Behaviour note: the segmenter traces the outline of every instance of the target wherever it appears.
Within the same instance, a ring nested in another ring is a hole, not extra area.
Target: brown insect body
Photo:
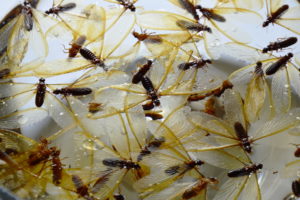
[[[256,66],[254,72],[256,76],[262,77],[264,74],[264,72],[262,68],[262,61],[261,63],[260,61],[256,63]]]
[[[244,127],[243,126],[240,122],[236,122],[234,125],[235,132],[237,136],[240,141],[243,148],[246,152],[251,153],[252,151],[251,143],[250,143],[248,134]]]
[[[121,5],[126,9],[129,9],[131,12],[135,12],[136,8],[132,2],[129,2],[129,0],[117,0],[120,4]]]
[[[47,140],[46,139],[42,139],[40,144],[37,146],[37,150],[33,152],[29,155],[28,164],[32,166],[39,164],[40,162],[48,160],[51,154],[52,154],[52,150],[48,148],[48,144],[49,144]]]
[[[198,195],[202,190],[206,188],[209,183],[212,184],[217,184],[218,182],[219,181],[215,178],[202,178],[192,187],[184,191],[184,193],[182,195],[183,200],[187,200],[192,198]]]
[[[155,90],[151,80],[146,76],[145,76],[143,77],[142,77],[141,81],[143,86],[147,92],[147,93],[149,97],[156,106],[160,106],[160,102],[158,98],[157,92]]]
[[[158,113],[152,112],[149,112],[145,113],[146,118],[147,117],[149,117],[153,120],[156,120],[163,119],[163,115],[162,115]]]
[[[231,82],[227,80],[226,80],[221,84],[223,85],[219,87],[214,90],[211,91],[207,93],[202,95],[203,94],[199,95],[197,94],[189,96],[188,100],[191,101],[198,101],[206,98],[207,97],[214,95],[214,96],[219,97],[224,93],[226,89],[231,89],[233,86]]]
[[[296,43],[297,41],[297,37],[291,37],[289,38],[288,38],[282,41],[277,42],[273,42],[268,45],[267,47],[263,48],[262,52],[265,53],[269,52],[270,51],[274,51],[288,47]]]
[[[216,112],[215,107],[215,99],[213,98],[211,98],[207,100],[205,104],[205,108],[203,112],[204,112],[211,115],[215,115]]]
[[[144,156],[151,154],[151,149],[156,149],[160,147],[165,141],[165,138],[163,137],[159,137],[161,138],[154,138],[154,140],[148,143],[141,151],[137,158],[138,161],[141,161],[142,160]]]
[[[68,3],[66,4],[53,7],[46,11],[44,12],[49,15],[50,14],[54,14],[58,15],[60,11],[61,12],[68,11],[76,7],[76,4],[74,3]]]
[[[210,64],[212,63],[211,60],[207,59],[200,59],[198,60],[186,63],[181,63],[178,67],[179,69],[184,70],[184,71],[189,69],[193,67],[194,68],[200,68],[206,65],[206,64]]]
[[[144,111],[145,110],[150,110],[154,108],[155,106],[152,101],[150,101],[147,103],[142,105]]]
[[[197,161],[193,161],[187,162],[185,164],[185,170],[180,173],[180,174],[184,174],[187,171],[192,169],[196,166],[200,166],[204,164],[204,162],[200,160],[195,160]],[[169,175],[174,175],[178,173],[179,173],[180,166],[179,165],[175,165],[170,167],[165,170],[165,173]]]
[[[178,20],[177,22],[176,20],[176,25],[185,30],[193,31],[197,32],[206,31],[210,33],[212,33],[212,32],[211,28],[202,24],[194,22],[191,22],[183,20]]]
[[[114,195],[115,200],[125,200],[125,197],[124,196],[120,194],[115,194],[117,195]]]
[[[122,160],[114,159],[105,159],[102,161],[103,165],[111,167],[118,167],[122,169],[122,168],[131,169],[139,169],[141,168],[140,165],[131,161]]]
[[[88,95],[92,93],[92,89],[90,88],[73,88],[65,87],[67,88],[56,89],[52,92],[57,95],[60,94],[67,96],[71,96],[69,95],[75,96],[79,96]]]
[[[296,180],[292,182],[292,190],[294,194],[296,197],[300,197],[300,181],[298,180]]]
[[[76,175],[72,175],[72,181],[76,189],[76,193],[81,197],[85,198],[87,200],[93,200],[94,198],[90,196],[89,189],[87,185],[85,185],[80,177]]]
[[[2,79],[9,75],[10,73],[10,69],[6,68],[5,68],[1,70],[0,71],[0,79]]]
[[[248,176],[253,173],[263,168],[263,164],[252,164],[236,170],[233,170],[227,173],[228,177],[234,178],[235,177]]]
[[[195,7],[202,13],[202,14],[205,18],[214,20],[220,22],[224,22],[227,20],[222,16],[220,15],[215,13],[212,9],[203,8],[203,7],[199,5]]]
[[[67,49],[69,50],[69,58],[74,58],[78,53],[82,47],[86,40],[86,37],[83,35],[79,37],[79,39],[78,37],[76,41],[71,44],[71,48]]]
[[[37,89],[35,100],[35,104],[37,107],[41,107],[43,105],[45,97],[46,91],[46,87],[45,80],[44,78],[40,78],[39,81],[38,85],[37,86],[37,87],[36,91]]]
[[[59,159],[60,154],[60,150],[58,150],[54,147],[53,146],[50,150],[52,151],[51,155],[52,159],[52,166],[53,178],[53,182],[55,185],[59,185],[61,183],[62,177],[62,164],[60,158]]]
[[[100,103],[89,103],[89,112],[91,113],[95,113],[99,112],[102,108],[102,104]]]
[[[152,60],[148,60],[146,64],[145,64],[141,67],[139,69],[133,76],[132,81],[132,83],[136,84],[140,82],[143,77],[150,69],[152,65],[153,61]]]
[[[269,15],[266,21],[262,23],[264,24],[261,26],[266,27],[271,23],[275,23],[277,19],[278,20],[289,8],[289,5],[285,4],[286,5],[283,5],[276,10],[275,12],[271,13],[270,17]]]
[[[134,37],[140,41],[144,41],[147,40],[147,42],[154,43],[162,43],[162,38],[158,35],[147,34],[146,32],[139,33],[134,31],[133,33],[132,33]]]
[[[97,56],[92,52],[88,49],[86,48],[80,48],[80,50],[79,51],[82,56],[86,59],[91,61],[91,63],[104,68],[105,69],[104,67],[105,65],[103,61],[101,59],[97,58]]]
[[[20,4],[16,6],[1,20],[0,25],[0,30],[3,27],[16,17],[20,14],[21,14],[23,7],[24,6]]]
[[[293,54],[292,53],[288,53],[288,54],[282,57],[277,61],[268,67],[266,71],[266,75],[272,75],[276,73],[280,68],[286,65],[289,60],[293,57]]]

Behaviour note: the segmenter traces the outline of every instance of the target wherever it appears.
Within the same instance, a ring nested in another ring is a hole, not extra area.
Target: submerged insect
[[[94,200],[94,199],[91,195],[89,191],[89,187],[83,183],[82,179],[78,176],[76,175],[72,175],[72,181],[76,189],[76,193],[77,193],[79,197],[82,197],[87,200]]]
[[[266,53],[270,51],[274,51],[288,47],[296,43],[298,39],[296,38],[298,37],[290,37],[281,41],[275,42],[270,43],[267,47],[263,48],[262,52],[265,53]]]
[[[152,60],[148,60],[147,63],[140,67],[137,72],[133,75],[132,82],[132,83],[136,84],[139,83],[149,70],[151,67],[153,62]]]
[[[285,4],[286,5],[283,5],[280,7],[275,11],[271,13],[268,17],[264,23],[263,21],[263,25],[261,26],[266,27],[271,23],[275,23],[275,21],[279,19],[289,8],[289,5]]]
[[[147,142],[146,146],[143,148],[137,158],[138,161],[141,161],[145,156],[150,155],[154,148],[155,149],[156,149],[160,147],[165,142],[165,138],[163,137],[158,138],[152,137],[150,138],[154,138],[153,139],[149,141],[151,142]]]
[[[55,185],[59,185],[61,183],[62,177],[62,173],[63,169],[60,157],[60,150],[58,150],[54,147],[52,147],[50,148],[52,152],[51,153],[52,165],[53,179],[52,177],[53,182]]]
[[[292,53],[288,53],[288,54],[282,57],[277,61],[271,65],[266,69],[266,75],[272,75],[276,73],[279,69],[286,65],[293,56],[293,54]]]
[[[79,96],[88,95],[92,93],[92,89],[90,88],[78,88],[64,87],[66,88],[56,89],[52,92],[55,94],[61,94],[67,96],[71,95],[74,96]]]
[[[205,105],[205,109],[202,111],[204,112],[211,115],[215,115],[216,113],[215,103],[216,103],[215,99],[213,97],[209,99],[208,99],[205,104],[204,107]]]

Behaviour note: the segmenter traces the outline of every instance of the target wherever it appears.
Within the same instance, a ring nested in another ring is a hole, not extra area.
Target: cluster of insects
[[[24,199],[143,200],[256,200],[264,199],[295,200],[300,198],[300,111],[299,107],[300,89],[300,55],[297,50],[300,27],[300,2],[296,0],[165,0],[158,1],[140,0],[26,0],[19,0],[0,21],[0,186],[10,191],[17,198]]]

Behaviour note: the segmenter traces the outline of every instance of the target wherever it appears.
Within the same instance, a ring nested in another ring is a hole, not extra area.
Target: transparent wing
[[[299,120],[300,112],[298,108],[293,108],[295,109],[291,109],[288,113],[284,114],[279,114],[271,120],[268,121],[263,124],[260,124],[260,127],[255,127],[255,125],[252,126],[256,128],[250,128],[249,135],[252,135],[254,138],[254,140],[258,140],[267,137],[280,133],[281,133],[290,129],[294,128],[299,125],[300,121]]]

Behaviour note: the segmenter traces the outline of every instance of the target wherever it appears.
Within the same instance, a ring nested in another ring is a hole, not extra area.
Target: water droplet
[[[64,112],[60,112],[59,114],[60,116],[64,115]]]
[[[98,150],[96,143],[91,139],[86,139],[83,143],[83,148],[90,150]]]
[[[18,123],[21,124],[25,124],[28,120],[28,118],[24,116],[22,116],[18,119]]]

